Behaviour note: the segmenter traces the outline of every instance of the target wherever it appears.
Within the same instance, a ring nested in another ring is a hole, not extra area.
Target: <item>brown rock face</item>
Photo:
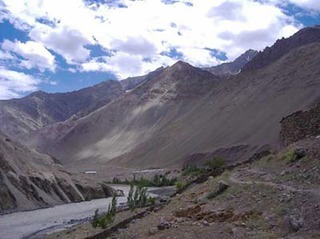
[[[290,144],[303,139],[309,136],[316,136],[320,135],[320,103],[317,106],[307,111],[299,111],[292,114],[286,117],[281,120],[281,128],[280,135],[282,146],[286,146]]]

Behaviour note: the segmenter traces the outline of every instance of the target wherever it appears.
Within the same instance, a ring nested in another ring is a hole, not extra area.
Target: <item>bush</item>
[[[216,171],[222,169],[225,165],[226,164],[224,159],[219,157],[217,158],[215,158],[211,160],[206,161],[204,165],[205,165],[205,167],[212,171]]]
[[[147,194],[147,188],[140,185],[136,186],[136,187],[132,184],[131,184],[127,199],[127,203],[130,210],[133,211],[135,208],[140,207],[144,207],[146,204],[148,199]]]
[[[175,185],[178,190],[182,189],[184,185],[184,183],[180,181],[178,181],[178,183],[177,181]]]
[[[298,149],[291,149],[287,151],[287,152],[282,155],[281,159],[287,161],[288,163],[292,163],[297,161],[306,156],[306,154],[304,150]]]
[[[96,210],[93,218],[92,225],[94,228],[99,227],[103,228],[104,229],[106,228],[113,222],[116,215],[116,211],[117,201],[116,195],[114,195],[112,199],[111,204],[109,204],[106,214],[99,216],[98,209]]]
[[[148,201],[151,205],[155,205],[156,203],[156,198],[154,197],[150,197],[149,196]]]

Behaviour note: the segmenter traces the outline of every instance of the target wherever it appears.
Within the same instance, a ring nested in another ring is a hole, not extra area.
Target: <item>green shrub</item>
[[[154,197],[148,197],[148,201],[151,205],[155,205],[156,203],[156,198]]]
[[[177,181],[175,185],[178,190],[182,189],[184,185],[184,183],[180,181]]]
[[[136,187],[132,184],[131,184],[127,199],[127,203],[130,210],[133,211],[135,208],[140,207],[144,207],[146,204],[148,199],[147,194],[147,188],[140,185],[136,186]]]
[[[116,195],[115,194],[112,198],[111,204],[109,204],[107,212],[103,215],[100,216],[98,212],[98,208],[95,212],[93,218],[92,225],[94,228],[99,227],[103,228],[104,229],[106,228],[113,222],[116,215],[116,211],[117,201]]]
[[[215,158],[211,160],[206,161],[204,165],[205,165],[205,167],[212,171],[216,171],[222,169],[225,165],[226,164],[224,159],[220,157],[216,157],[218,158]]]
[[[304,150],[296,149],[290,149],[282,155],[281,159],[287,161],[285,162],[291,163],[295,162],[301,159],[302,158],[306,157],[306,154]]]

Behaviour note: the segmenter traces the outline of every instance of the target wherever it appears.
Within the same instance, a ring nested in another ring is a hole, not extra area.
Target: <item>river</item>
[[[29,238],[37,232],[47,232],[45,233],[56,231],[73,225],[79,223],[79,220],[92,216],[97,208],[101,212],[105,211],[111,201],[111,198],[105,198],[103,199],[98,199],[84,202],[59,205],[50,208],[40,209],[32,211],[18,212],[0,216],[0,239],[14,239]],[[123,190],[124,194],[127,195],[129,191],[130,187],[125,185],[112,186],[116,189]],[[126,196],[117,198],[118,204],[126,202]],[[74,224],[67,223],[74,220]]]

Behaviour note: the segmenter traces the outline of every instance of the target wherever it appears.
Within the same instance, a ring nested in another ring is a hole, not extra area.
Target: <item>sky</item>
[[[122,80],[128,77],[143,75],[162,66],[170,66],[180,59],[198,67],[207,67],[233,60],[248,49],[262,50],[267,46],[272,45],[277,39],[290,36],[303,27],[320,24],[320,0],[314,0],[0,0],[0,99],[22,97],[34,91],[41,90],[48,92],[66,92],[93,85],[105,80],[112,79]]]

